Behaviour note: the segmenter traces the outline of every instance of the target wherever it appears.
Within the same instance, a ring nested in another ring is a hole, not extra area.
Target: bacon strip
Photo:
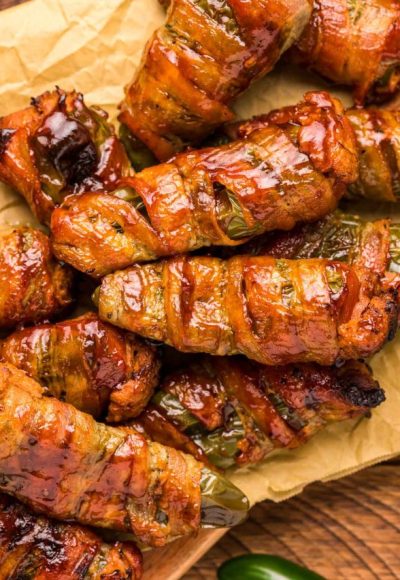
[[[142,557],[140,552],[132,542],[115,542],[111,544],[106,543],[94,532],[78,525],[57,522],[42,516],[35,515],[21,504],[6,495],[0,494],[0,577],[9,580],[17,580],[24,578],[31,580],[60,580],[61,578],[71,580],[105,580],[115,578],[122,580],[139,580],[142,576]]]
[[[134,422],[135,427],[142,430],[154,440],[189,452],[202,461],[206,461],[222,469],[259,462],[276,448],[294,448],[303,444],[329,423],[365,415],[384,400],[384,392],[373,378],[370,370],[365,364],[352,361],[338,368],[306,364],[272,367],[258,364],[242,358],[210,357],[203,356],[171,373],[163,380],[160,391],[154,396],[151,404]]]
[[[124,333],[100,320],[96,314],[88,313],[78,318],[54,324],[45,324],[16,331],[0,344],[0,358],[23,370],[42,385],[47,393],[67,402],[99,419],[106,415],[109,422],[119,422],[133,418],[143,410],[150,398],[158,381],[159,363],[154,348],[133,335]]]
[[[180,154],[168,163],[146,169],[125,183],[128,188],[116,192],[113,196],[97,193],[69,197],[53,214],[51,224],[54,251],[58,257],[80,270],[97,277],[140,261],[148,261],[163,256],[186,252],[210,245],[236,245],[257,234],[276,229],[291,229],[296,223],[318,219],[335,208],[347,185],[357,178],[357,160],[353,131],[343,115],[342,105],[327,93],[307,93],[302,102],[259,131],[254,131],[246,138],[228,145]]]
[[[233,118],[229,104],[255,80],[271,71],[281,55],[300,35],[310,15],[310,4],[305,0],[255,0],[251,2],[244,0],[174,0],[169,9],[165,25],[156,31],[147,44],[141,65],[132,82],[126,89],[126,94],[119,120],[163,162],[190,143],[199,142],[217,126]]]
[[[72,271],[67,267],[56,262],[50,251],[50,245],[48,237],[41,231],[26,227],[1,227],[0,232],[0,278],[1,282],[0,305],[0,327],[11,327],[23,323],[36,322],[55,315],[62,311],[72,300],[70,293],[72,281]]]
[[[290,52],[290,59],[303,66],[308,66],[330,80],[354,87],[354,96],[358,105],[366,101],[374,101],[387,99],[397,91],[400,85],[400,6],[398,0],[363,0],[359,1],[339,0],[320,0],[313,2],[312,16],[300,39]]]
[[[178,257],[153,264],[139,265],[104,277],[96,295],[100,317],[116,325],[153,339],[165,342],[184,352],[204,352],[217,355],[242,354],[263,364],[278,365],[296,362],[316,362],[329,365],[340,359],[356,359],[369,356],[381,348],[388,338],[392,338],[397,324],[397,297],[395,289],[383,287],[379,277],[370,284],[359,279],[356,268],[341,263],[317,259],[309,260],[280,260],[269,257],[236,256],[227,260],[208,257]]]
[[[47,92],[37,98],[32,99],[31,106],[21,111],[0,118],[0,179],[18,191],[27,201],[36,217],[43,223],[49,223],[51,212],[69,193],[86,191],[90,189],[112,190],[122,175],[131,175],[130,164],[122,144],[116,136],[113,128],[107,121],[107,114],[99,108],[94,109],[86,106],[82,94],[73,91],[67,92],[57,88],[54,92]]]
[[[400,112],[395,110],[353,108],[346,111],[345,115],[354,132],[356,140],[359,173],[358,179],[349,185],[347,196],[352,197],[362,197],[376,201],[394,202],[398,201],[400,194]],[[292,114],[293,107],[289,106],[251,119],[234,123],[227,125],[210,140],[217,142],[224,138],[228,140],[235,140],[247,138],[252,134],[276,123],[279,118],[286,118]]]
[[[13,365],[1,364],[0,369],[0,490],[14,496],[36,511],[58,519],[71,520],[84,524],[133,533],[139,541],[152,546],[160,546],[174,537],[195,531],[200,525],[201,494],[200,489],[201,465],[190,456],[145,440],[142,435],[133,430],[111,427],[95,422],[93,418],[56,399],[44,396],[40,386]]]

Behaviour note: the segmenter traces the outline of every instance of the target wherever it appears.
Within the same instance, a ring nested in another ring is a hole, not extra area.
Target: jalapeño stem
[[[200,485],[202,498],[201,509],[201,524],[202,528],[231,527],[241,523],[246,519],[249,507],[249,501],[242,491],[224,477],[203,466]]]

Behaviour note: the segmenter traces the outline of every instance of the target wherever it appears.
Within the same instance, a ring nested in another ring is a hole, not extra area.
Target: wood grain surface
[[[400,462],[388,465],[376,466],[347,478],[326,484],[315,484],[309,487],[299,496],[280,504],[264,502],[254,507],[247,522],[228,533],[223,530],[202,532],[195,538],[189,538],[175,542],[165,549],[145,554],[145,580],[215,580],[217,567],[228,558],[250,552],[260,552],[281,555],[315,570],[329,580],[385,580],[400,579]],[[0,10],[22,3],[27,0],[0,0]]]
[[[183,578],[187,580],[215,580],[217,567],[228,558],[250,552],[260,552],[280,555],[313,569],[329,580],[385,580],[400,578],[400,463],[373,467],[341,480],[324,484],[312,484],[300,495],[280,504],[262,503],[254,507],[247,522],[226,534]]]

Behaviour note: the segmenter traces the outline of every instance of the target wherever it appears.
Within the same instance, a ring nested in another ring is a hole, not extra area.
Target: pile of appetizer
[[[400,89],[400,5],[398,0],[318,0],[170,0],[165,23],[148,42],[140,65],[121,103],[118,132],[101,109],[87,105],[81,93],[57,88],[33,99],[27,108],[0,118],[0,179],[24,197],[44,229],[8,225],[0,229],[0,362],[0,578],[140,579],[142,548],[159,546],[204,527],[230,527],[244,520],[249,506],[246,496],[226,478],[224,471],[259,462],[272,452],[299,447],[329,423],[369,415],[386,397],[365,361],[396,335],[399,317],[400,225],[385,219],[370,221],[337,210],[342,197],[395,202],[400,198],[400,112],[381,106]],[[249,120],[235,120],[230,105],[255,80],[268,73],[281,58],[316,71],[331,81],[353,88],[354,107],[348,110],[326,91],[308,92],[300,102]]]

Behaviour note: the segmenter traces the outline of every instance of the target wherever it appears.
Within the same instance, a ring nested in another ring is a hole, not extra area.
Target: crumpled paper
[[[66,89],[75,88],[84,93],[88,103],[101,105],[115,117],[116,107],[123,95],[123,86],[129,82],[139,62],[144,45],[153,30],[163,22],[163,11],[156,0],[33,0],[0,13],[0,116],[28,105],[29,98],[57,85]],[[334,479],[400,454],[400,389],[398,385],[400,370],[400,339],[396,339],[374,358],[372,364],[377,378],[386,391],[387,401],[373,412],[371,419],[356,420],[330,426],[301,448],[294,451],[282,451],[270,457],[259,465],[237,471],[230,477],[249,497],[252,503],[266,499],[282,500],[301,491],[305,485],[318,480]],[[244,117],[265,112],[273,108],[296,102],[306,90],[327,87],[320,79],[282,63],[275,72],[257,83],[236,103],[236,112]],[[15,194],[0,184],[0,223],[36,223],[25,203]],[[388,208],[372,208],[372,216],[388,214]],[[350,93],[335,91],[347,104],[351,104]],[[394,208],[394,213],[400,220],[400,209]]]

